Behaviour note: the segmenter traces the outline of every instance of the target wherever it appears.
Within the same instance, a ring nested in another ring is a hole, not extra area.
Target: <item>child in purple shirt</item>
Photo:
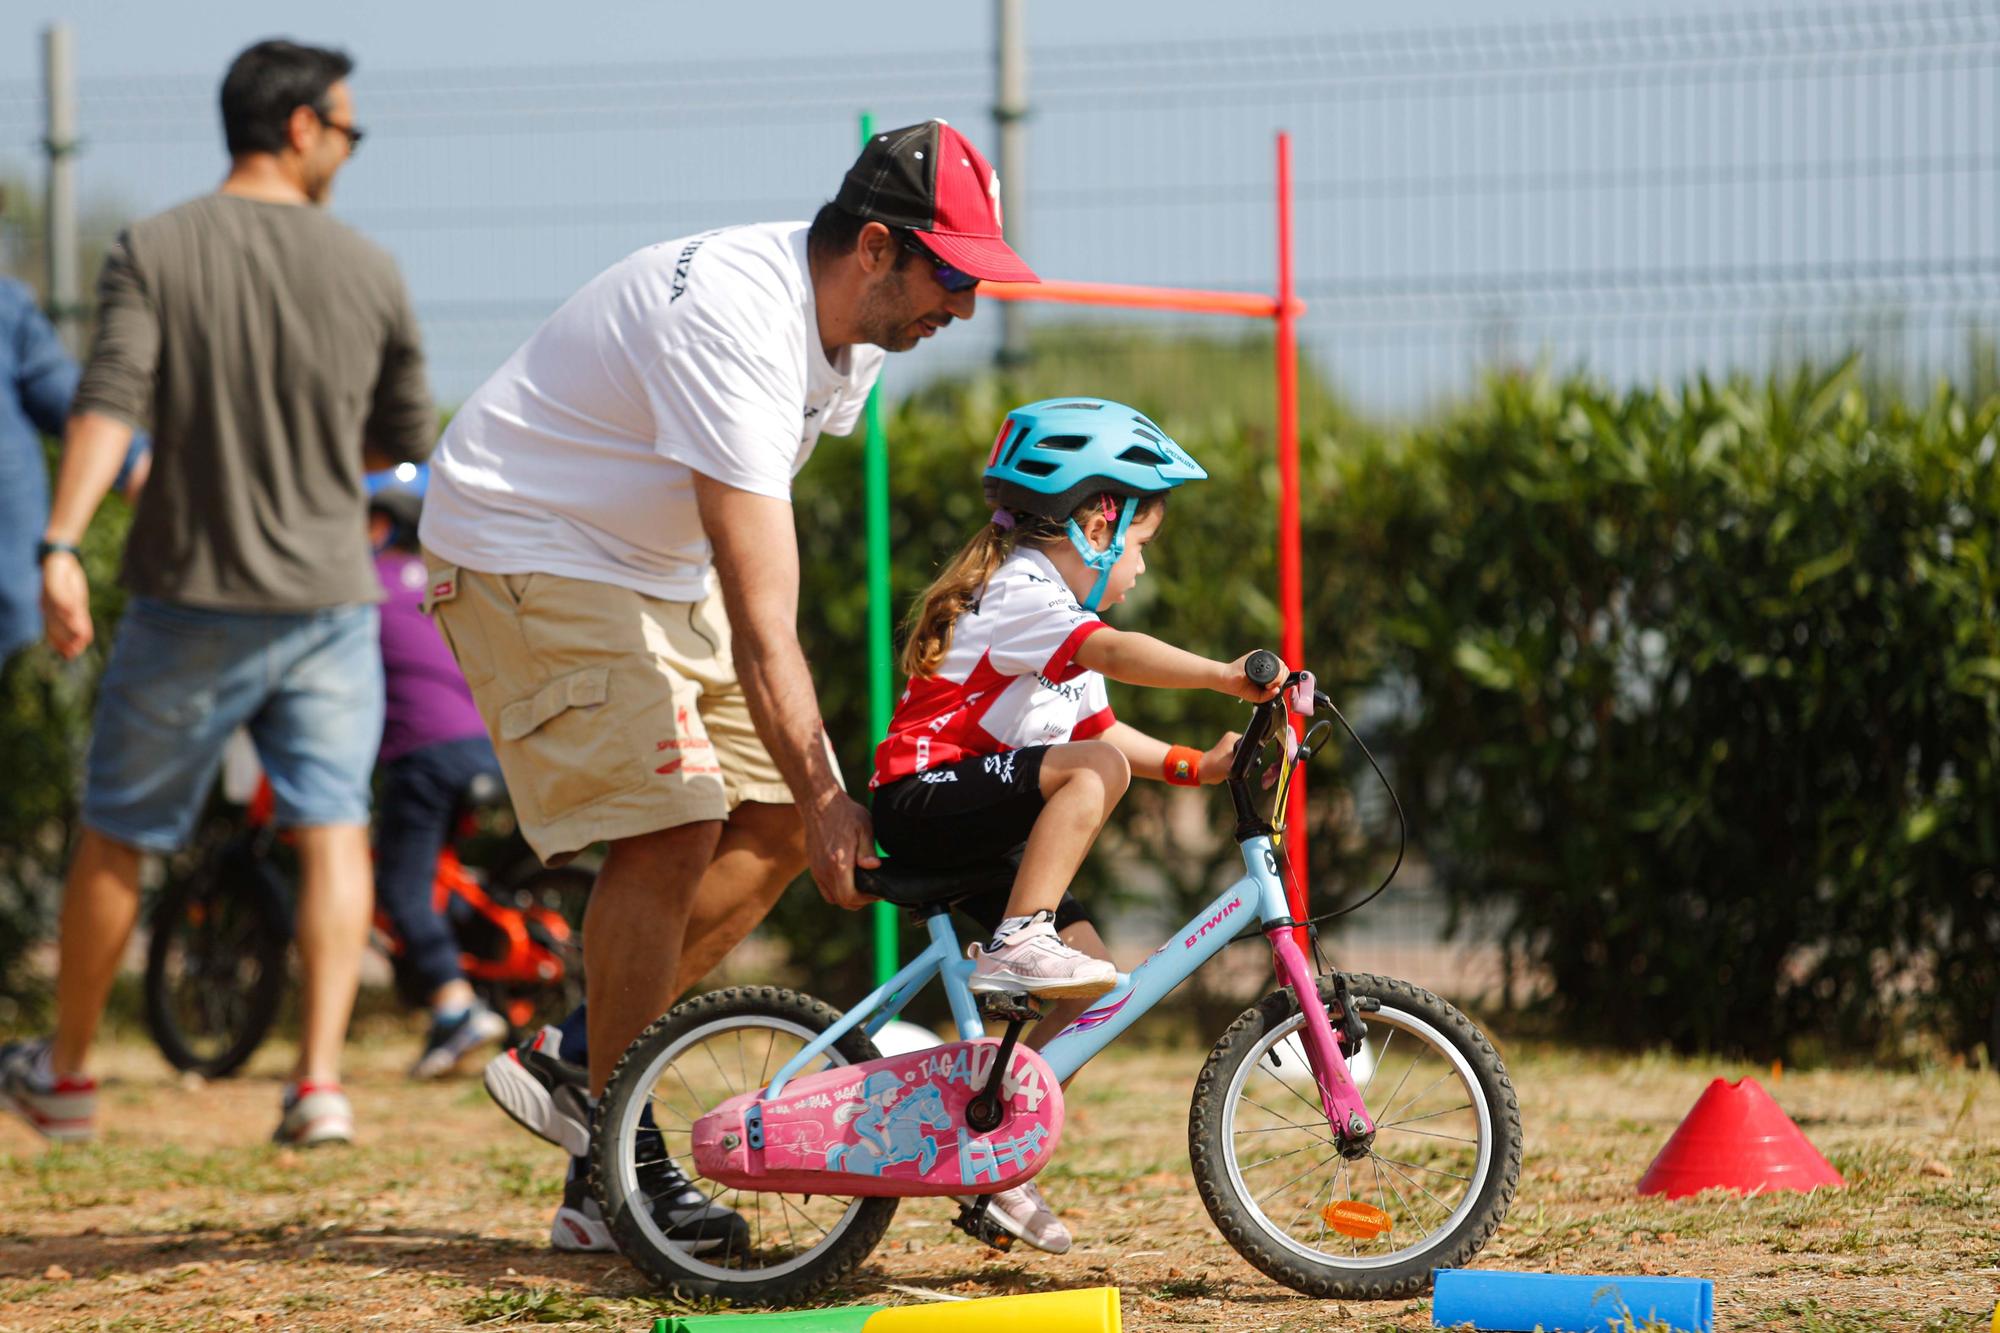
[[[438,857],[452,834],[452,821],[468,791],[478,783],[500,788],[500,768],[470,692],[446,643],[421,608],[427,575],[415,539],[427,468],[409,464],[368,478],[370,528],[378,575],[386,596],[379,616],[386,691],[385,725],[378,759],[380,781],[376,821],[376,881],[379,902],[403,942],[398,980],[430,1006],[433,1017],[422,1054],[411,1071],[412,1078],[433,1078],[449,1072],[467,1053],[508,1034],[508,1022],[478,999],[460,970],[458,940],[434,906],[433,885]]]

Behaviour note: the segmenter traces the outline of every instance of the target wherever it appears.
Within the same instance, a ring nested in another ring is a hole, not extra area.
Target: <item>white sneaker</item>
[[[338,1085],[297,1084],[288,1086],[284,1094],[282,1119],[273,1135],[274,1143],[305,1147],[352,1142],[354,1129],[352,1107]]]
[[[1109,961],[1090,957],[1063,943],[1045,912],[1028,924],[1003,938],[997,947],[990,950],[975,943],[968,951],[976,966],[968,988],[975,993],[1004,992],[1050,998],[1093,998],[1112,990],[1116,984],[1116,969]]]
[[[1034,1181],[992,1195],[986,1216],[1002,1230],[1035,1248],[1057,1255],[1065,1253],[1072,1247],[1072,1236],[1049,1207]],[[957,1199],[962,1204],[971,1204],[974,1200],[969,1196]]]

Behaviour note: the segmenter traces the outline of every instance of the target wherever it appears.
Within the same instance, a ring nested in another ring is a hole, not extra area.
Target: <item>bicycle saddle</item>
[[[1006,860],[944,871],[901,867],[885,857],[877,869],[857,868],[855,872],[856,887],[862,892],[873,895],[898,906],[913,909],[947,905],[973,895],[995,890],[1004,893],[1011,889],[1017,869],[1015,861]]]

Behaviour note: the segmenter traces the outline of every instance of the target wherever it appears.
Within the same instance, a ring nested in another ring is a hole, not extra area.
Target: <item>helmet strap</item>
[[[1110,572],[1124,551],[1128,529],[1140,505],[1128,497],[1123,503],[1108,547],[1102,551],[1095,550],[1074,517],[1067,521],[1067,532],[1073,546],[1088,568],[1095,572],[1097,577],[1089,593],[1080,603],[1083,609],[1095,612],[1099,609],[1100,600],[1107,588]]]

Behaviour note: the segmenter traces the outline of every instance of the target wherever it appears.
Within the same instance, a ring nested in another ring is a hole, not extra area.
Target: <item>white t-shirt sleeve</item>
[[[989,659],[996,670],[1007,676],[1038,674],[1056,680],[1068,666],[1078,646],[1089,634],[1105,627],[1099,616],[1078,607],[1067,591],[1045,580],[1018,575],[1001,581],[997,579],[980,605],[980,615],[990,618]]]
[[[799,407],[805,392],[803,367],[783,365],[730,338],[711,338],[675,346],[662,353],[642,377],[655,420],[655,450],[662,456],[734,488],[788,500],[800,441]]]

